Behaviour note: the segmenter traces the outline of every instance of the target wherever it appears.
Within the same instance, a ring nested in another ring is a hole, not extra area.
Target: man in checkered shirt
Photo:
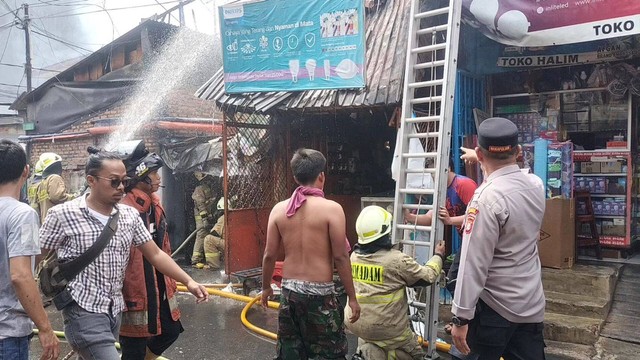
[[[117,230],[102,253],[75,278],[69,282],[67,287],[74,301],[62,310],[65,324],[65,335],[71,346],[79,355],[80,359],[119,360],[119,355],[114,345],[119,333],[121,313],[125,308],[122,292],[123,281],[131,246],[137,246],[149,262],[160,272],[187,285],[188,289],[197,299],[197,303],[208,300],[207,290],[191,278],[164,252],[158,248],[135,209],[119,203],[124,194],[127,178],[126,169],[118,154],[99,152],[90,156],[85,169],[86,179],[91,189],[89,194],[55,207],[50,210],[40,231],[40,241],[43,249],[56,249],[61,261],[75,259],[87,250],[96,240],[112,214],[120,212]]]

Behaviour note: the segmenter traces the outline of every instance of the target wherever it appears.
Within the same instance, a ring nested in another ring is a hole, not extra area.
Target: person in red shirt
[[[465,176],[454,173],[453,161],[450,157],[447,184],[447,189],[446,206],[438,209],[438,218],[446,225],[455,226],[461,237],[467,205],[473,197],[474,193],[478,186],[475,181]],[[412,214],[406,209],[404,213],[404,218],[407,223],[427,226],[431,226],[433,217],[433,210],[429,210],[426,214],[420,215]],[[447,288],[453,296],[459,267],[459,249],[454,255],[452,264],[447,275]],[[449,334],[452,324],[450,324],[444,328]],[[471,160],[463,158],[466,162]]]

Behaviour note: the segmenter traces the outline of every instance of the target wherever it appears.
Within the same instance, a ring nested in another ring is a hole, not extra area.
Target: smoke
[[[89,52],[48,38],[45,36],[56,37],[68,41],[88,50],[94,50],[98,47],[90,44],[90,33],[84,31],[84,25],[81,17],[59,17],[65,13],[71,13],[88,8],[85,0],[26,0],[5,0],[6,4],[22,18],[24,14],[21,6],[24,2],[30,5],[29,11],[31,20],[31,53],[33,69],[33,86],[35,87],[56,73],[37,70],[74,58],[85,56]],[[0,63],[18,65],[22,66],[25,62],[25,36],[21,26],[8,26],[0,29],[0,56],[4,53]],[[26,90],[26,82],[23,68],[4,65],[0,65],[0,83],[15,85],[20,85],[20,87],[4,85],[0,85],[0,102],[11,102],[21,93]],[[16,18],[0,1],[0,26],[11,23]],[[45,1],[52,4],[67,4],[63,6],[46,5]]]
[[[161,13],[176,4],[165,0],[158,0],[164,5],[159,5],[153,1],[109,0],[2,0],[0,4],[0,56],[6,43],[7,47],[1,63],[18,65],[18,67],[0,65],[0,83],[9,84],[14,86],[0,85],[0,103],[13,102],[17,96],[26,90],[23,66],[25,62],[25,46],[24,33],[20,27],[3,26],[14,19],[14,15],[9,13],[2,2],[6,2],[12,10],[17,9],[19,16],[23,16],[21,5],[26,2],[30,5],[31,28],[33,31],[31,37],[33,76],[33,87],[35,88],[56,74],[55,72],[38,70],[43,68],[60,71],[65,69],[77,62],[87,55],[112,41],[140,23],[142,19]],[[201,32],[210,34],[214,33],[214,7],[228,0],[206,0],[193,2],[185,8],[186,25]],[[167,18],[171,24],[177,25],[177,11]],[[53,36],[74,45],[64,44],[45,36]],[[0,106],[0,114],[5,107]],[[82,15],[68,16],[81,13]]]

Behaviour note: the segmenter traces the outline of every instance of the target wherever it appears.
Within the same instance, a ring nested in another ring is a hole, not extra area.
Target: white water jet
[[[143,125],[155,118],[163,115],[159,112],[168,101],[173,90],[186,89],[192,93],[211,76],[221,63],[218,38],[204,35],[185,28],[182,28],[172,35],[156,54],[144,54],[153,56],[153,61],[146,70],[142,80],[135,90],[133,95],[127,102],[117,130],[110,135],[104,149],[113,150],[120,142],[128,140],[140,135],[136,133]]]

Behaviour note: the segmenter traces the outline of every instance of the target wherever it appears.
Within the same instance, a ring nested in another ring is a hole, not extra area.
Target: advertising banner
[[[526,47],[548,46],[614,38],[616,37],[640,34],[640,1],[634,0],[463,0],[463,5],[465,18],[472,26],[476,27],[488,37],[503,44]]]
[[[363,0],[311,0],[307,1],[293,0],[248,1],[221,6],[219,11],[223,57],[225,92],[230,93],[281,91],[294,91],[320,89],[342,89],[363,88],[365,84],[365,29]]]

